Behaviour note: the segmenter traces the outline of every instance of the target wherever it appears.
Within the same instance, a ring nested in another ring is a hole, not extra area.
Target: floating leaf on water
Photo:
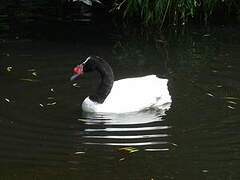
[[[33,77],[34,76],[37,76],[37,72],[32,72]]]
[[[174,143],[170,143],[174,146],[177,147],[178,145]]]
[[[167,43],[169,41],[158,39],[155,41],[162,43]]]
[[[19,79],[22,81],[33,82],[38,82],[40,80],[33,79],[23,78]]]
[[[210,93],[206,93],[208,96],[213,97],[214,97],[214,95]]]
[[[211,35],[209,34],[204,34],[203,37],[209,37]]]
[[[5,69],[9,72],[12,71],[13,67],[11,66],[9,66]]]
[[[77,84],[79,83],[74,83],[73,86],[79,88],[77,87],[81,87]]]
[[[231,109],[235,109],[235,107],[230,106],[226,106]]]
[[[225,101],[228,103],[233,104],[237,104],[237,102],[231,101]]]
[[[119,161],[124,161],[125,159],[126,158],[123,158],[119,159]]]
[[[129,152],[131,153],[138,152],[140,150],[136,149],[131,151]]]
[[[50,103],[47,103],[48,106],[56,105],[57,103],[58,102],[54,102]]]
[[[222,88],[224,86],[220,85],[217,85],[218,88]]]
[[[9,104],[10,102],[11,101],[7,98],[5,98],[5,102],[6,100]]]
[[[49,90],[52,92],[54,92],[54,89],[52,88]]]
[[[56,98],[54,97],[49,97],[46,99],[50,100],[54,100]]]
[[[39,105],[42,107],[44,107],[44,105],[40,103]]]
[[[135,148],[131,147],[125,147],[117,149],[119,150],[123,150],[127,151],[131,153],[138,152],[139,150]]]

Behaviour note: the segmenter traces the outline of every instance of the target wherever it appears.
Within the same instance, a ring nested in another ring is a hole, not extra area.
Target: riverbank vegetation
[[[209,23],[210,18],[215,18],[215,20],[219,20],[226,17],[230,18],[236,16],[240,14],[240,2],[237,0],[176,0],[156,0],[152,1],[148,0],[115,0],[114,7],[114,11],[119,10],[121,14],[125,20],[129,20],[134,19],[140,20],[141,23],[146,26],[157,25],[161,27],[166,24],[177,25],[184,25],[189,22],[205,24],[205,25]]]
[[[7,32],[16,32],[16,29],[27,29],[21,25],[31,24],[37,22],[45,23],[60,22],[64,21],[65,22],[88,22],[97,17],[99,22],[114,19],[117,21],[117,26],[122,26],[122,24],[137,24],[144,27],[156,27],[158,30],[172,25],[176,26],[194,23],[204,25],[217,21],[222,21],[227,18],[227,21],[239,18],[240,19],[240,0],[153,0],[112,0],[108,1],[104,0],[54,0],[50,1],[46,0],[0,0],[0,34]]]

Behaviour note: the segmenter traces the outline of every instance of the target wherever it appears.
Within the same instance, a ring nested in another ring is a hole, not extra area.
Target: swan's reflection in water
[[[83,140],[83,145],[88,146],[94,145],[97,146],[107,146],[115,148],[128,147],[134,147],[146,151],[167,151],[170,143],[169,141],[171,125],[167,124],[166,118],[166,110],[155,111],[147,110],[149,111],[120,114],[83,113],[84,118],[79,119],[79,121],[84,123],[86,126],[82,136]]]

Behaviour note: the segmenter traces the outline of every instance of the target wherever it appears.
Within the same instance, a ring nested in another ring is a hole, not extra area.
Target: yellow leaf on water
[[[208,37],[212,35],[209,34],[204,34],[203,37]]]
[[[5,98],[5,102],[6,100],[9,104],[10,102],[11,101],[7,98]]]
[[[79,88],[77,87],[81,87],[77,84],[79,83],[74,83],[73,86]]]
[[[56,98],[52,97],[49,97],[46,99],[50,100],[54,100]]]
[[[34,82],[38,82],[40,80],[32,79],[22,78],[19,80],[23,81]]]
[[[47,103],[48,106],[56,105],[57,102],[53,102],[51,103]]]
[[[138,152],[140,150],[136,149],[135,150],[131,150],[130,153]]]
[[[213,97],[214,97],[214,95],[210,93],[206,93],[208,96]]]
[[[238,104],[236,102],[232,101],[225,101],[231,104]]]
[[[9,72],[12,71],[13,67],[11,66],[9,66],[5,69]]]
[[[226,106],[231,109],[235,109],[235,107],[230,106]]]
[[[139,150],[135,148],[131,147],[125,147],[117,149],[119,150],[123,150],[127,151],[131,153],[138,152]]]
[[[174,143],[171,143],[172,145],[177,147],[178,145]]]
[[[201,171],[204,173],[208,173],[208,171],[209,170],[205,169]]]
[[[162,43],[167,43],[168,41],[160,39],[158,39],[155,41]]]
[[[34,76],[37,76],[37,73],[36,72],[32,72],[33,77]]]

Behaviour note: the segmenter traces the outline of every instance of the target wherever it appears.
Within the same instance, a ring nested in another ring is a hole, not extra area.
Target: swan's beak
[[[78,77],[80,75],[78,74],[73,74],[70,79],[72,81]]]
[[[74,66],[73,73],[74,73],[71,77],[70,79],[71,81],[74,80],[80,75],[84,73],[83,70],[83,66],[81,63],[79,66],[78,64],[75,68]]]

